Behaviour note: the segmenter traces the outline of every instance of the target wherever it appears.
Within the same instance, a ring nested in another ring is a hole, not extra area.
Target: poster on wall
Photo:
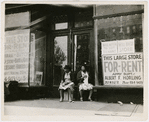
[[[134,53],[135,52],[134,39],[131,39],[127,40],[123,40],[117,41],[117,46],[118,52],[119,54],[128,53]]]
[[[117,41],[110,41],[106,42],[102,42],[102,54],[113,54],[117,53]]]
[[[105,54],[105,55],[108,54],[117,54],[130,53],[134,53],[135,51],[134,43],[134,39],[131,39],[127,40],[120,40],[112,41],[102,42],[102,55]]]
[[[8,31],[5,33],[4,50],[4,82],[7,81],[15,80],[21,83],[28,82],[28,76],[29,58],[29,46],[30,34],[30,30],[28,29],[24,29],[26,30],[22,30]]]
[[[104,85],[139,85],[143,86],[143,70],[142,61],[143,57],[142,53],[133,53],[131,54],[124,54],[106,55],[102,55],[103,68],[104,78]]]
[[[128,40],[121,40],[105,42],[102,42],[102,57],[103,75],[104,85],[137,85],[142,86],[143,84],[143,67],[142,65],[143,57],[142,53],[135,53],[135,46],[134,39],[130,39]]]
[[[41,85],[42,83],[43,76],[43,72],[36,71],[36,76],[35,81],[37,85]]]

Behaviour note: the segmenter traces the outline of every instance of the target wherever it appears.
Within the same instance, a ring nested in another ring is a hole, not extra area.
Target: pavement
[[[87,101],[82,101],[84,102],[78,101],[73,102],[75,103],[70,103],[66,101],[62,102],[59,102],[59,99],[36,99],[34,100],[22,100],[7,102],[4,103],[4,110],[2,118],[4,120],[49,120],[55,120],[59,121],[66,120],[76,121],[87,120],[87,121],[108,120],[110,119],[110,121],[115,120],[132,120],[143,121],[147,119],[147,117],[143,110],[143,105],[137,104],[123,104],[123,108],[125,108],[125,112],[119,109],[120,104],[116,103],[107,103],[92,101],[93,102]],[[108,113],[112,112],[108,106],[115,106],[111,109],[116,108],[119,110],[115,109],[117,113],[114,115]],[[123,113],[130,115],[131,116],[123,116]],[[134,108],[133,110],[128,109],[133,107],[134,105],[133,109]],[[107,114],[97,114],[100,113],[104,113],[103,112]],[[103,109],[107,111],[102,111]],[[108,108],[109,109],[104,109],[104,108]]]

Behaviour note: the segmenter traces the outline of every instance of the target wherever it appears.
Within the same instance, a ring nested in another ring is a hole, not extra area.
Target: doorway
[[[54,41],[54,59],[53,63],[54,61],[53,72],[53,84],[54,86],[58,86],[59,85],[61,81],[61,77],[63,72],[63,67],[66,65],[68,65],[68,54],[69,56],[68,51],[68,36],[64,35],[65,36],[55,36]]]
[[[90,55],[90,51],[91,35],[91,31],[84,31],[80,32],[72,32],[70,36],[70,32],[69,34],[55,36],[53,40],[54,41],[53,48],[54,52],[53,50],[53,85],[54,87],[58,87],[61,81],[62,75],[64,71],[63,69],[65,65],[70,65],[71,67],[72,72],[75,74],[74,77],[74,78],[76,81],[76,73],[80,70],[80,66],[83,64],[86,64],[88,69],[89,70],[91,58]],[[76,83],[75,84],[77,85],[77,82],[75,81]]]

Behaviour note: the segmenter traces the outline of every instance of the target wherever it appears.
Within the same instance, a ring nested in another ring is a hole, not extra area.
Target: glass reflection
[[[61,77],[63,70],[62,66],[63,68],[66,64],[67,66],[67,43],[68,39],[67,36],[62,36],[60,37],[56,37],[54,41],[54,85],[59,85],[61,81]]]
[[[60,37],[56,37],[54,41],[54,52],[55,60],[55,64],[60,65],[62,65],[64,67],[67,63],[67,36],[62,36]]]

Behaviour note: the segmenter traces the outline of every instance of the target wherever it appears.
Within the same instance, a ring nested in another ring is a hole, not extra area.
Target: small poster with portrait
[[[36,77],[35,82],[37,85],[41,85],[42,83],[43,72],[37,71],[36,72]]]

